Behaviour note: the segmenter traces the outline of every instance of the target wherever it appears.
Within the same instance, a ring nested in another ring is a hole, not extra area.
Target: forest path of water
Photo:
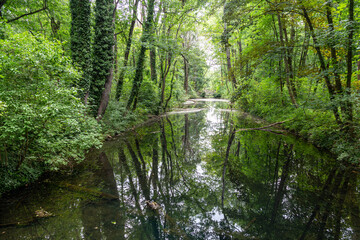
[[[318,151],[315,147],[292,136],[262,131],[245,131],[235,133],[236,129],[255,128],[262,125],[261,121],[240,111],[233,111],[227,101],[188,100],[194,102],[185,104],[185,110],[177,110],[150,124],[145,125],[105,143],[101,149],[90,152],[84,163],[67,176],[52,177],[23,189],[13,195],[2,199],[0,206],[0,239],[187,239],[301,239],[360,239],[359,195],[358,174],[351,169],[338,167],[326,153]],[[51,215],[38,216],[40,209]]]

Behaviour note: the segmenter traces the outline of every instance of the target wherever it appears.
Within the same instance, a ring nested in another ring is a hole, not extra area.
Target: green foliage
[[[144,81],[143,81],[139,91],[138,100],[138,106],[146,112],[151,113],[153,114],[157,112],[158,108],[159,96],[159,90],[156,85],[155,83],[150,80],[146,80]]]
[[[214,92],[213,97],[216,98],[220,99],[221,97],[221,93],[215,93]]]
[[[0,82],[0,101],[2,107],[0,117],[0,152],[2,159],[8,158],[7,164],[10,169],[17,168],[22,172],[22,166],[30,166],[34,163],[38,166],[44,166],[44,169],[57,169],[62,166],[75,162],[81,161],[84,157],[84,152],[93,146],[100,146],[100,127],[94,119],[86,115],[86,110],[80,99],[77,98],[77,89],[73,88],[79,78],[79,73],[72,67],[70,59],[65,56],[60,44],[39,36],[35,37],[27,33],[9,35],[8,39],[0,40],[0,61],[2,78]],[[10,180],[12,175],[7,175]]]
[[[13,0],[11,1],[3,1],[2,12],[4,20],[9,21],[9,25],[13,26],[17,33],[26,32],[30,31],[35,34],[39,34],[52,39],[56,39],[64,43],[63,47],[66,49],[70,48],[66,42],[69,40],[70,20],[71,22],[69,7],[69,0],[18,0]],[[22,17],[15,21],[11,21],[19,17]],[[35,14],[30,14],[35,12]]]
[[[125,103],[120,102],[116,101],[110,101],[108,108],[101,122],[103,126],[103,131],[108,134],[117,134],[121,132],[123,132],[127,130],[132,126],[144,120],[144,116],[139,115],[138,112],[127,111]]]

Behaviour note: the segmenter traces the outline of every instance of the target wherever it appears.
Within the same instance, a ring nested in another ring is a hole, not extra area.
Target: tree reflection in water
[[[358,173],[350,167],[337,166],[332,159],[312,146],[291,136],[279,135],[262,131],[248,131],[236,132],[236,129],[257,127],[259,123],[248,115],[236,112],[220,111],[212,107],[208,110],[187,114],[171,115],[152,125],[142,127],[123,135],[114,141],[106,143],[102,149],[91,154],[82,170],[77,175],[61,181],[102,192],[107,196],[116,196],[116,199],[93,197],[62,188],[63,195],[72,197],[56,199],[54,196],[59,189],[51,184],[39,195],[46,200],[40,202],[45,209],[47,201],[52,201],[54,206],[52,210],[57,216],[51,219],[44,219],[25,227],[18,226],[4,228],[6,239],[16,239],[15,236],[29,237],[36,233],[39,237],[50,236],[65,236],[61,239],[249,239],[360,239],[359,196]],[[15,205],[28,204],[41,198],[32,197],[32,200],[14,202],[1,208],[1,224],[9,222],[13,216],[27,215],[19,210],[14,210]],[[159,204],[160,208],[155,210],[146,206],[147,199]],[[74,228],[81,228],[81,231],[68,231]],[[39,230],[39,226],[44,226],[47,230]]]

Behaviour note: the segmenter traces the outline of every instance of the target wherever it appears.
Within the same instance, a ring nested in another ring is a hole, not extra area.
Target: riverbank
[[[267,239],[269,235],[275,240],[297,239],[305,232],[311,239],[324,232],[336,235],[336,229],[346,236],[356,231],[357,222],[352,220],[359,215],[356,210],[359,200],[356,186],[357,176],[348,169],[338,167],[337,162],[307,142],[288,134],[275,134],[265,131],[239,131],[231,138],[234,125],[239,129],[253,129],[269,124],[238,110],[230,110],[219,103],[199,103],[193,108],[204,110],[169,114],[164,119],[140,126],[104,144],[102,148],[90,152],[83,163],[70,174],[51,176],[40,183],[22,189],[0,203],[0,215],[1,237],[8,240],[22,238],[85,238],[139,239],[144,233],[151,238],[161,235],[170,238],[217,239],[224,235],[230,238],[240,238],[245,235],[252,238]],[[150,198],[161,208],[158,212],[148,208],[147,202]],[[35,214],[42,209],[51,214],[51,217],[36,218]],[[324,220],[323,216],[330,216],[324,222],[325,229],[319,229],[318,221]],[[316,220],[310,221],[314,208],[317,212]],[[323,189],[336,189],[333,191],[323,191]]]
[[[0,171],[0,197],[5,193],[7,193],[35,182],[45,174],[50,175],[54,172],[58,171],[69,172],[79,163],[85,158],[85,154],[93,148],[100,148],[104,142],[135,128],[150,124],[165,115],[151,115],[145,112],[131,112],[124,114],[125,108],[119,108],[118,106],[110,105],[108,111],[108,115],[105,115],[104,119],[98,123],[83,112],[83,115],[78,115],[76,121],[69,122],[69,126],[62,125],[70,129],[65,130],[61,130],[59,125],[58,131],[67,137],[57,134],[56,136],[48,126],[52,122],[43,120],[48,123],[42,130],[44,138],[34,139],[34,141],[46,141],[46,149],[40,150],[36,156],[31,155],[23,156],[24,159],[20,166],[16,159],[18,156],[5,149],[5,153],[0,151],[0,158],[2,153],[4,161],[0,161],[1,166]],[[57,119],[63,121],[61,115],[57,115]],[[36,146],[32,147],[28,146],[29,151],[36,148]],[[183,102],[178,105],[183,107]],[[77,131],[72,130],[77,127]],[[53,124],[52,128],[57,127]],[[84,107],[80,110],[84,111]],[[28,162],[27,158],[31,158]],[[68,155],[64,154],[65,151]],[[57,165],[54,164],[58,161]]]
[[[270,123],[288,120],[282,124],[282,127],[297,136],[302,138],[317,147],[326,151],[328,151],[341,163],[347,165],[359,165],[360,161],[360,152],[357,147],[360,143],[358,137],[351,138],[336,122],[331,111],[321,111],[312,109],[305,105],[301,107],[296,108],[292,105],[286,104],[280,108],[279,104],[275,105],[275,104],[264,102],[253,104],[243,104],[247,101],[243,99],[234,105],[238,108],[242,108],[249,113],[259,117]],[[354,121],[355,128],[354,132],[355,136],[359,135],[357,126]]]

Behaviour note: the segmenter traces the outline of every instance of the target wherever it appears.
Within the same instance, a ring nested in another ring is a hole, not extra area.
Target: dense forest
[[[359,165],[359,141],[360,39],[359,30],[360,4],[353,0],[324,1],[319,0],[284,1],[252,0],[180,0],[130,0],[126,1],[112,0],[0,0],[0,194],[35,180],[45,172],[70,169],[84,158],[87,151],[94,147],[100,147],[105,137],[113,136],[151,117],[160,115],[190,98],[209,97],[230,99],[233,107],[260,117],[270,122],[283,122],[284,127],[322,148],[329,150],[344,165]]]

